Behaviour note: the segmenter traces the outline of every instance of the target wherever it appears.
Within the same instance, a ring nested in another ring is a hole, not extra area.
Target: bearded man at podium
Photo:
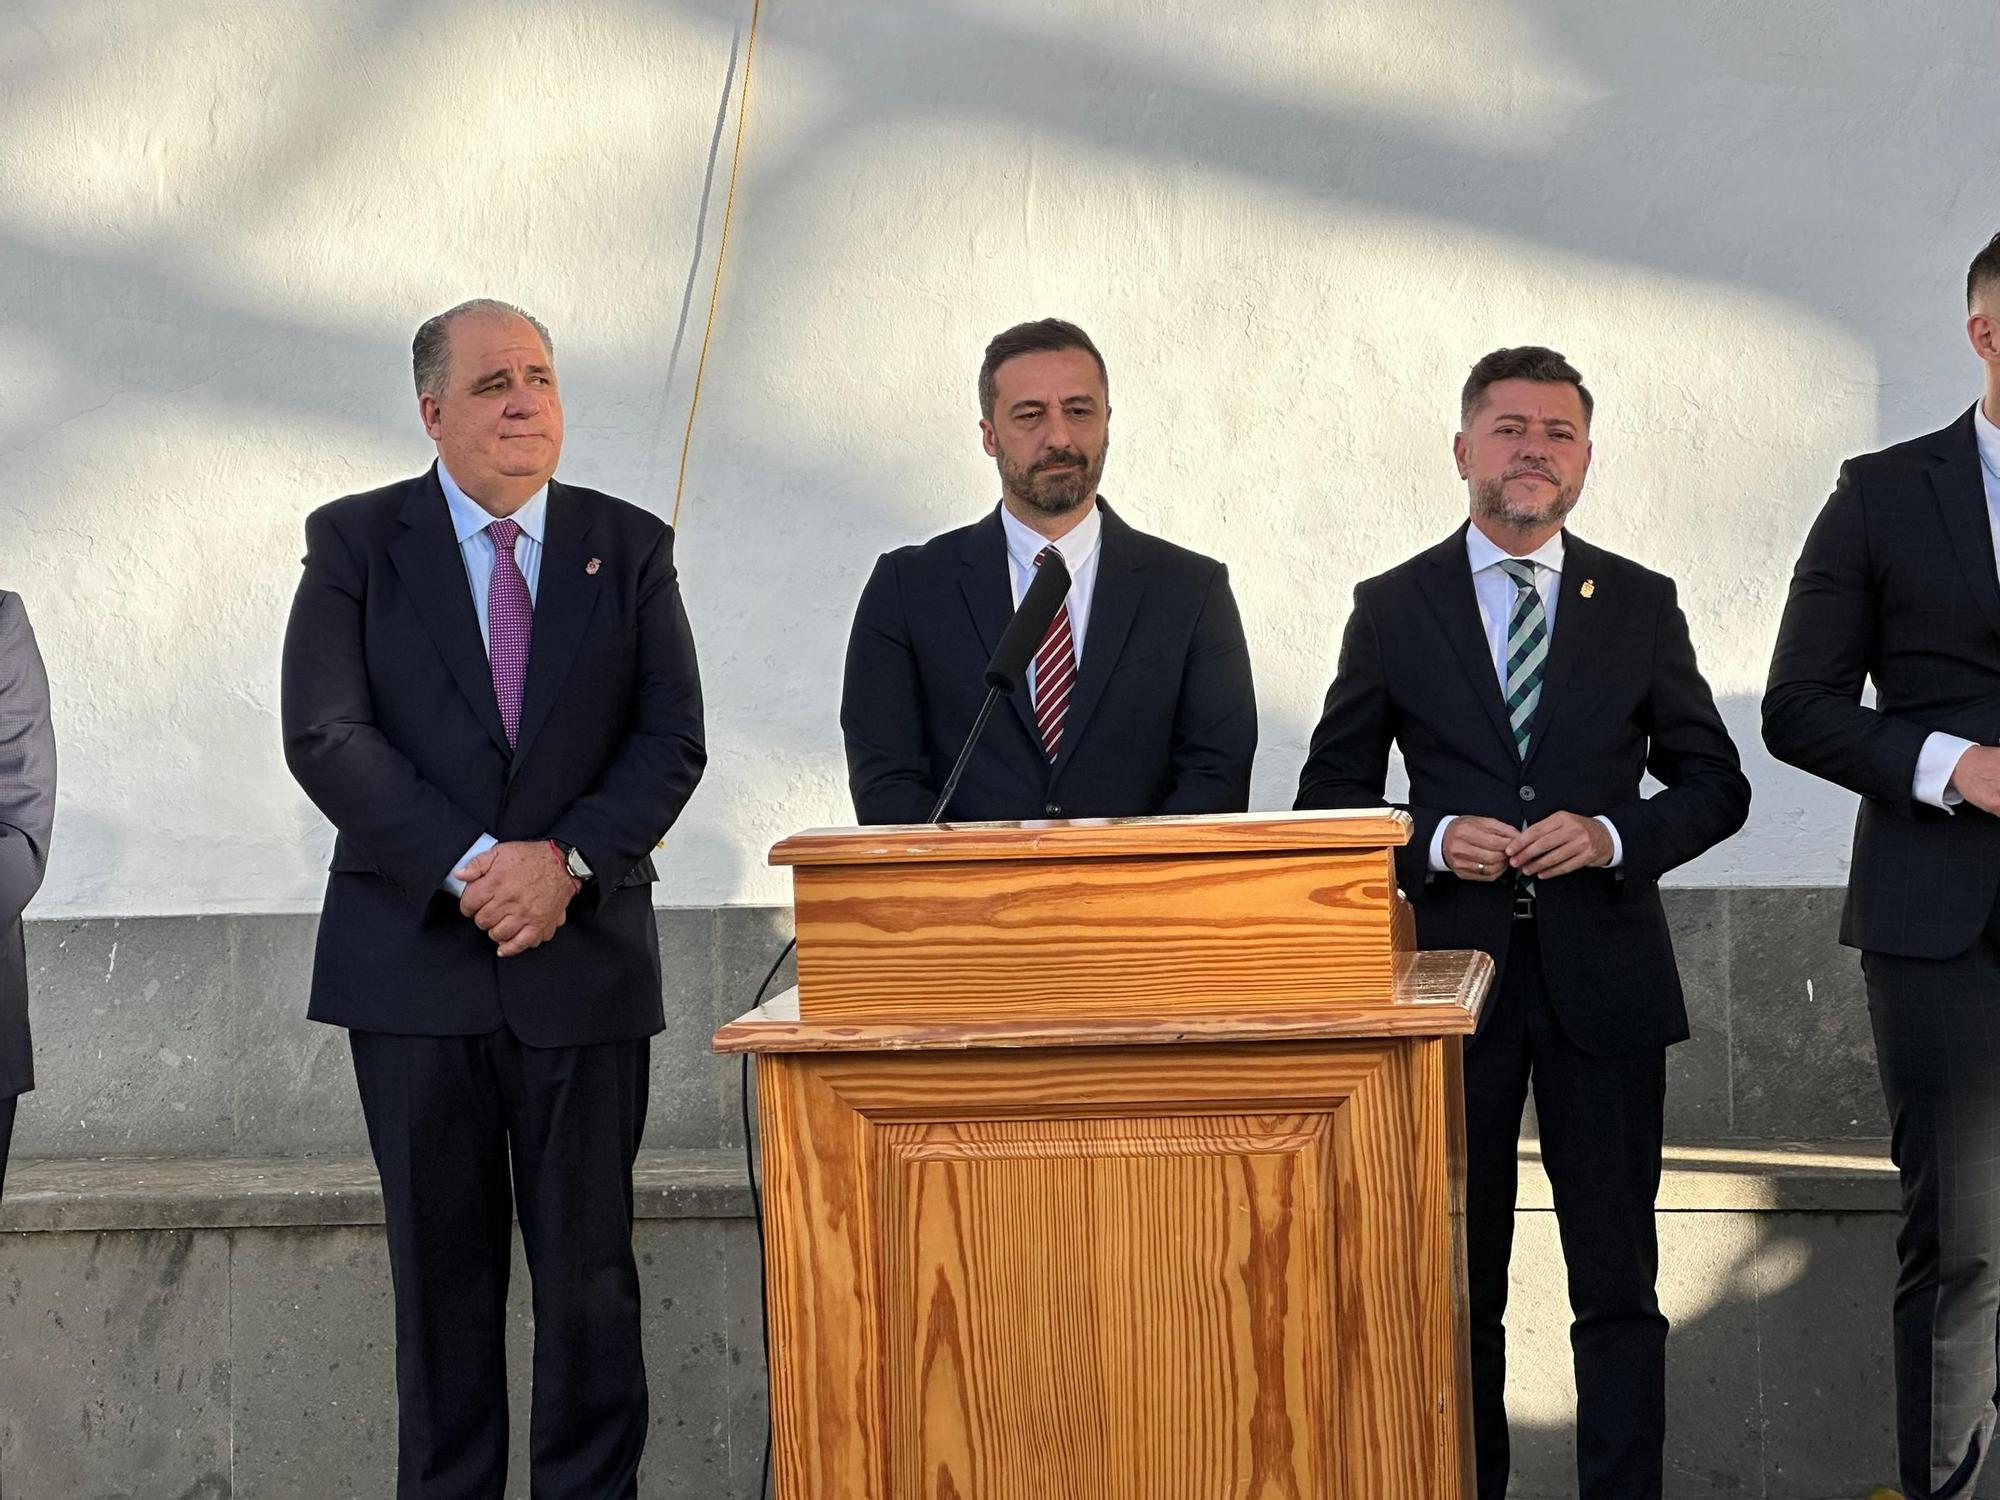
[[[1471,497],[1471,521],[1442,543],[1357,588],[1336,673],[1302,773],[1299,809],[1379,805],[1392,741],[1402,748],[1415,836],[1395,857],[1422,948],[1484,949],[1500,970],[1464,1059],[1468,1148],[1466,1225],[1478,1500],[1503,1500],[1509,1478],[1504,1329],[1520,1126],[1531,1082],[1569,1279],[1576,1386],[1580,1500],[1658,1500],[1663,1484],[1666,1320],[1657,1306],[1654,1204],[1660,1179],[1666,1047],[1690,1034],[1657,879],[1736,832],[1746,819],[1751,790],[1697,663],[1672,580],[1569,535],[1563,525],[1588,472],[1592,400],[1575,369],[1553,351],[1527,346],[1480,359],[1464,387],[1454,455]],[[1647,771],[1666,789],[1641,796]]]
[[[1059,554],[1073,582],[1028,667],[1026,691],[995,712],[944,815],[959,821],[1241,812],[1247,808],[1257,723],[1248,650],[1224,565],[1132,528],[1096,492],[1108,450],[1108,378],[1102,357],[1083,329],[1049,318],[1008,329],[990,341],[980,371],[981,433],[1003,483],[1000,504],[977,523],[881,556],[859,602],[847,652],[841,716],[855,817],[861,825],[926,822],[986,697],[985,667],[1046,553]]]

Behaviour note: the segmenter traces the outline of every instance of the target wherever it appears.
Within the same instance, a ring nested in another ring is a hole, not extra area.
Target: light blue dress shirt
[[[1505,687],[1505,647],[1517,588],[1511,576],[1499,565],[1513,555],[1498,546],[1475,525],[1467,527],[1466,544],[1469,566],[1488,646],[1488,653],[1504,695]],[[1554,639],[1564,553],[1562,532],[1558,533],[1524,559],[1534,565],[1535,581],[1550,638]],[[1429,848],[1429,868],[1436,873],[1448,871],[1443,852],[1444,836],[1457,814],[1440,819]],[[1600,815],[1595,819],[1609,832],[1612,845],[1611,869],[1622,863],[1622,839],[1610,818]]]
[[[1916,800],[1951,811],[1964,799],[1949,783],[1962,756],[1975,742],[1941,732],[1932,732],[1923,744],[1913,779],[1913,793]],[[1996,556],[2000,556],[2000,429],[1984,414],[1983,401],[1974,407],[1974,428],[1982,472],[1990,532],[1994,540]]]
[[[447,503],[471,593],[483,644],[490,650],[489,591],[497,549],[488,528],[496,518],[465,493],[440,461],[435,469]],[[521,527],[514,544],[514,560],[524,578],[532,605],[536,598],[545,536],[547,489],[546,484],[509,517]],[[483,833],[454,866],[454,870],[498,843],[492,835]],[[451,895],[462,896],[466,884],[448,872],[442,885]]]
[[[470,588],[483,642],[490,648],[488,597],[496,547],[487,529],[496,518],[466,494],[440,462],[435,468],[447,502]],[[509,517],[522,528],[514,543],[514,560],[524,578],[532,603],[536,600],[545,533],[547,490],[546,484]]]

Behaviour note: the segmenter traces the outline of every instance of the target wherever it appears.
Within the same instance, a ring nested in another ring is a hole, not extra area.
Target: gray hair
[[[553,344],[545,325],[522,308],[498,299],[481,297],[467,300],[428,319],[420,326],[413,341],[413,373],[418,394],[441,397],[444,393],[449,367],[449,332],[451,324],[462,316],[516,316],[528,322],[538,334],[552,363],[554,358]]]

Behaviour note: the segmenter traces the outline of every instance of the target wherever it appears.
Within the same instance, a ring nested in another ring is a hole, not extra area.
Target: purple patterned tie
[[[532,629],[533,607],[527,585],[514,557],[514,546],[521,529],[517,522],[504,519],[491,522],[486,528],[494,544],[495,554],[488,592],[488,644],[491,672],[497,702],[510,746],[517,741]]]

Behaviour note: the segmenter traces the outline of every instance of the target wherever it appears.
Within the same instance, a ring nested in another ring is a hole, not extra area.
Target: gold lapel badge
[[[595,576],[601,568],[601,560],[596,557],[591,557],[585,565],[585,571],[587,575]]]
[[[1594,596],[1595,590],[1595,584],[1593,579],[1586,579],[1580,586],[1579,593],[1582,598],[1588,599]]]

